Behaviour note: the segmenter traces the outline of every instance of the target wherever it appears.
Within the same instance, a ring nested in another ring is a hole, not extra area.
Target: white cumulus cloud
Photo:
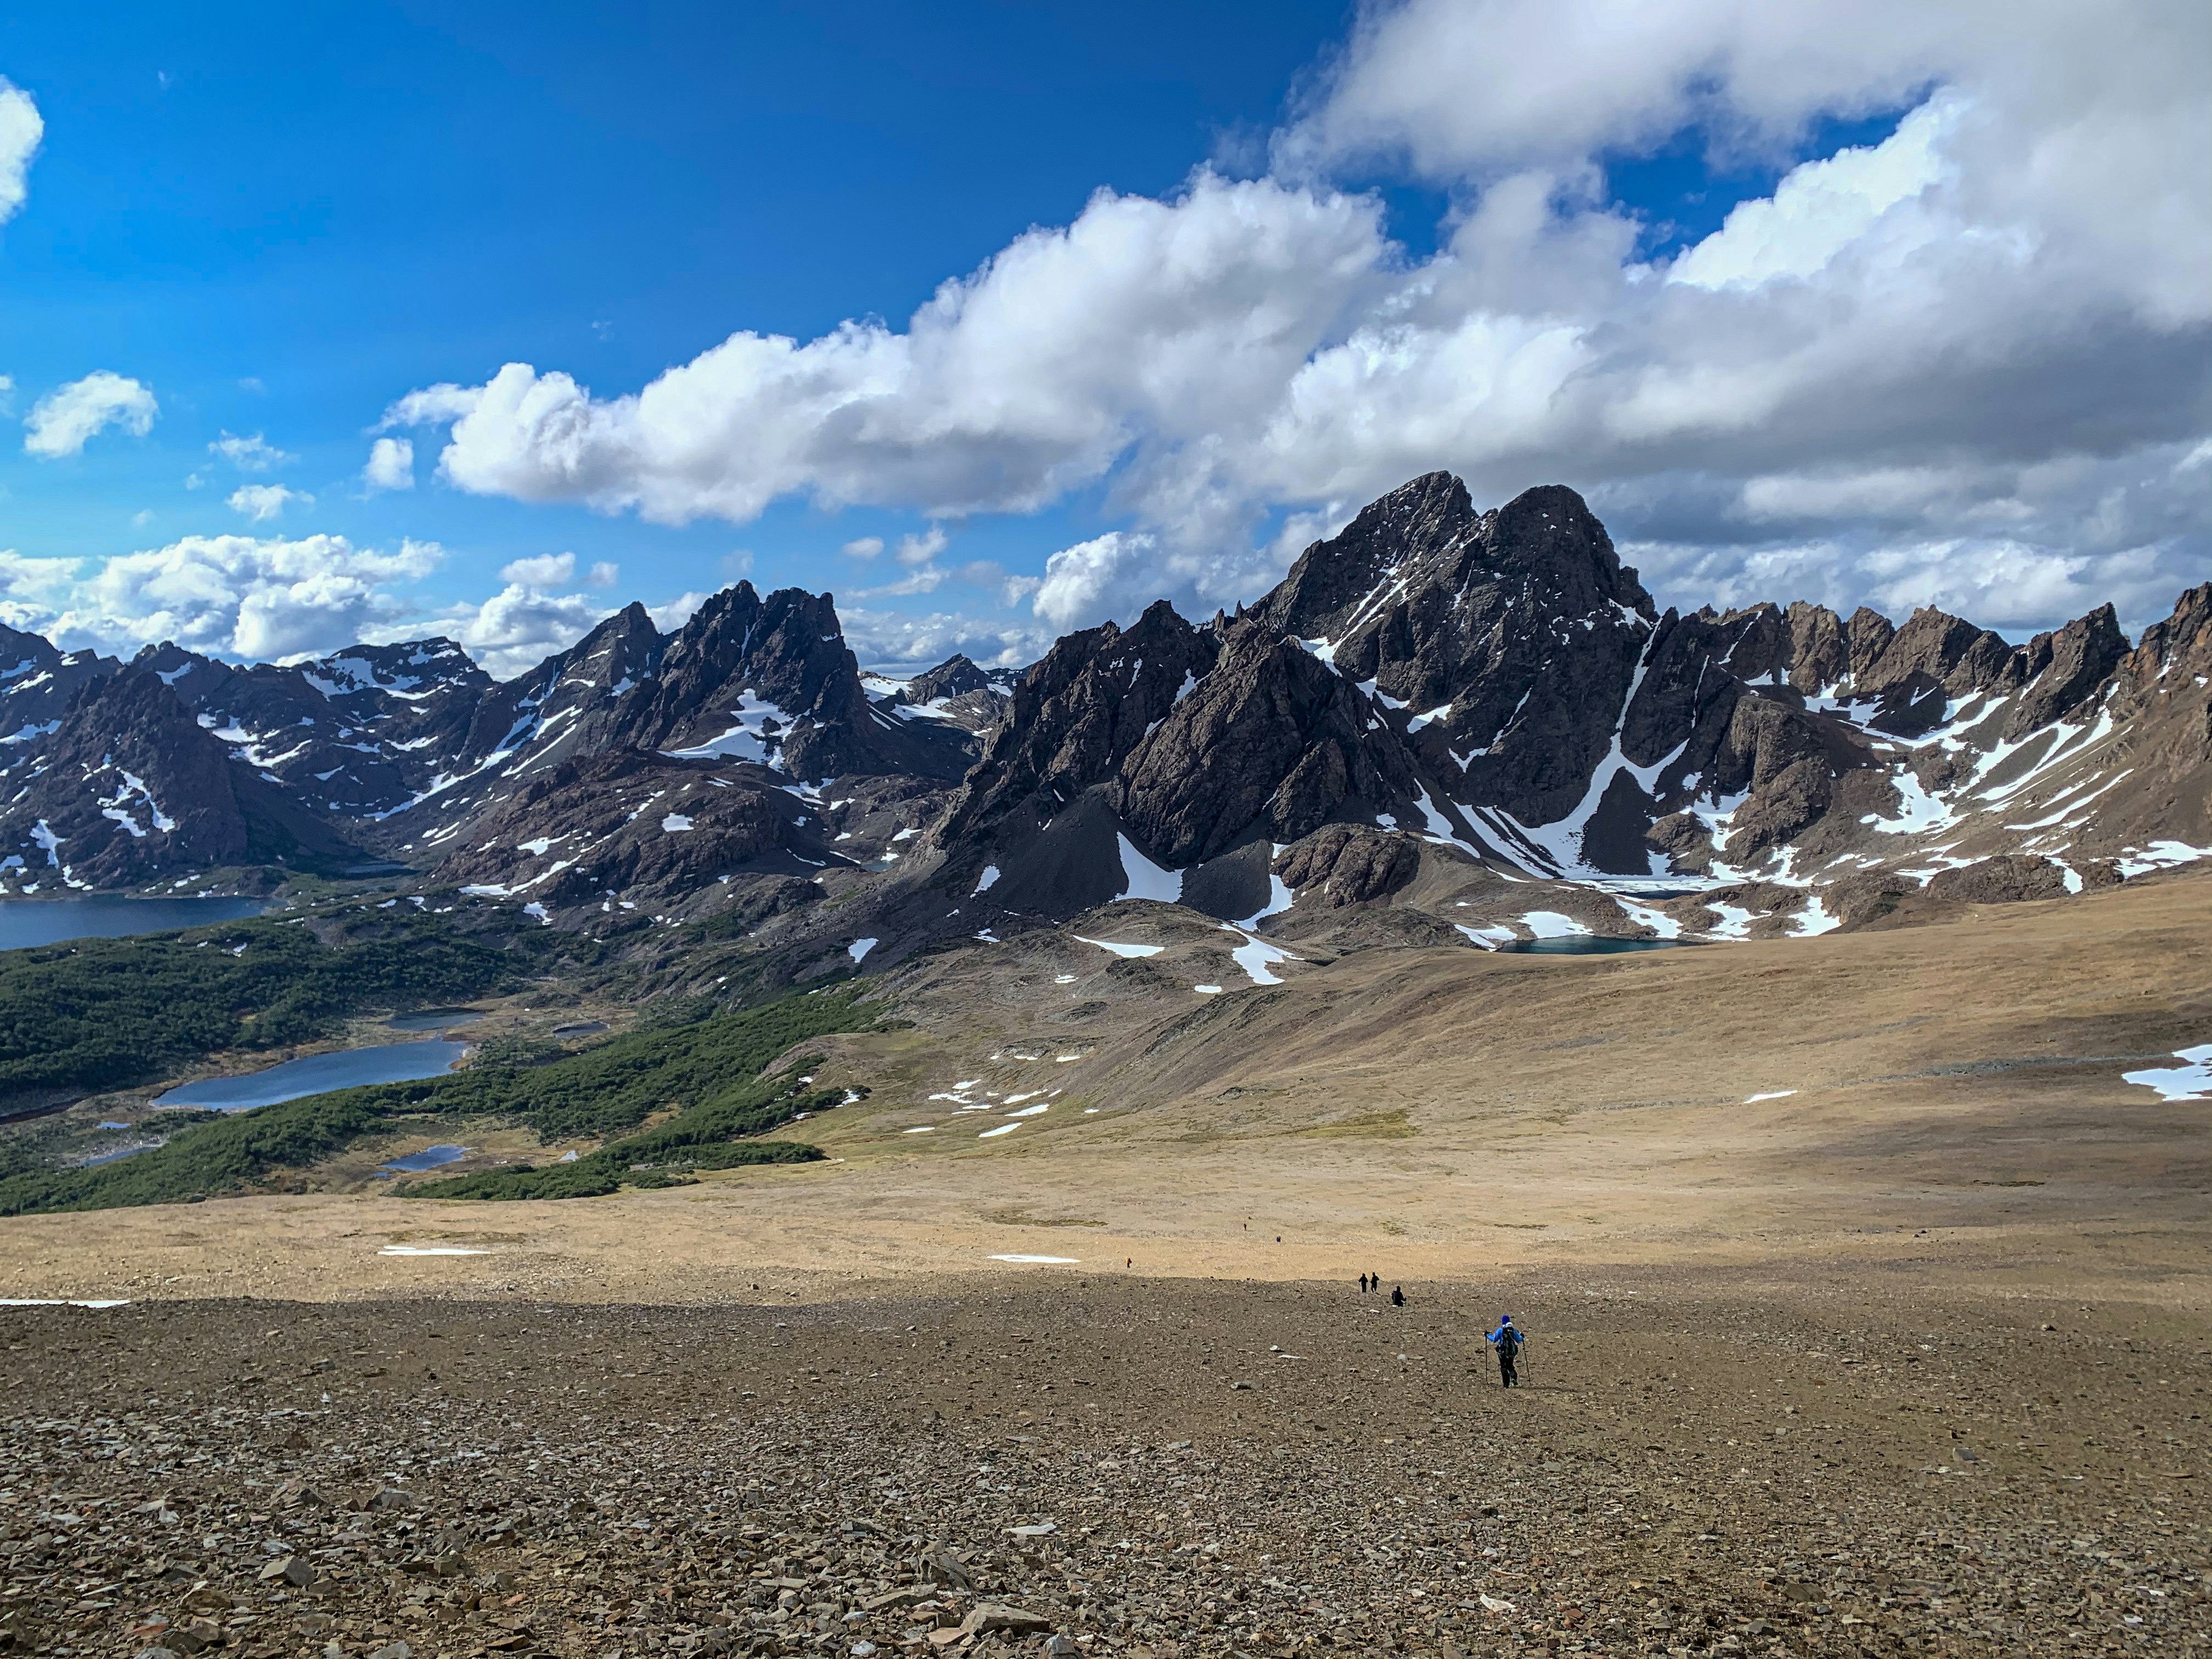
[[[406,542],[392,552],[356,547],[342,537],[317,535],[292,539],[227,535],[186,537],[162,547],[87,562],[0,557],[0,612],[63,643],[126,653],[165,638],[197,650],[263,660],[330,651],[368,636],[378,623],[406,609],[393,586],[428,574],[442,556],[435,544]]]
[[[502,582],[534,589],[550,589],[568,585],[574,580],[576,561],[573,551],[556,554],[539,555],[513,561],[502,567],[500,573]]]
[[[1368,9],[1274,139],[1264,178],[1199,174],[1164,200],[1101,192],[1069,226],[1028,231],[896,326],[855,320],[805,342],[741,331],[638,390],[599,395],[559,368],[508,363],[481,385],[435,385],[392,406],[390,426],[447,426],[438,469],[461,489],[680,521],[750,519],[780,497],[885,506],[933,518],[1030,510],[1094,487],[1120,526],[1053,556],[1029,603],[1054,626],[1081,625],[1164,593],[1200,612],[1263,589],[1306,540],[1413,474],[1449,467],[1486,502],[1549,480],[1583,488],[1668,600],[1812,595],[1843,604],[1945,596],[2023,629],[2112,597],[2138,622],[2212,571],[2212,500],[2189,458],[2212,439],[2212,9],[2131,0],[2087,9],[2055,0],[1814,0],[1765,8],[1728,0],[1383,0]],[[1725,165],[1772,165],[1778,183],[1677,255],[1668,233],[1614,204],[1607,171],[1617,160],[1687,145]],[[1386,236],[1379,201],[1346,183],[1378,176],[1433,184],[1450,202],[1434,253],[1417,258]],[[1789,165],[1825,121],[1899,117],[1886,139]],[[869,597],[929,592],[947,578],[933,552]]]
[[[25,452],[41,459],[58,459],[80,453],[89,439],[112,426],[139,437],[149,432],[158,413],[158,404],[151,390],[137,380],[103,369],[63,386],[39,401],[26,421]]]
[[[21,208],[27,198],[27,173],[44,135],[44,122],[32,96],[0,76],[0,223],[14,216]]]
[[[295,455],[267,443],[262,433],[242,436],[226,432],[208,446],[209,451],[231,462],[240,471],[258,473],[297,459]]]
[[[362,483],[369,492],[410,490],[415,487],[413,444],[406,438],[380,437],[372,443],[370,453],[362,473]]]
[[[227,505],[257,523],[269,522],[279,518],[289,505],[313,506],[313,495],[276,484],[252,484],[239,486],[227,499]]]

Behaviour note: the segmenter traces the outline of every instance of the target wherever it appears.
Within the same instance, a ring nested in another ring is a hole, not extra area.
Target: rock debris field
[[[561,1306],[523,1302],[198,1303],[0,1309],[6,1344],[0,1475],[0,1653],[420,1658],[486,1655],[798,1654],[1981,1654],[2199,1652],[2206,1648],[2206,1331],[2197,1316],[2114,1304],[1930,1304],[1901,1288],[1765,1283],[1755,1295],[1677,1273],[1468,1288],[1412,1285],[1404,1310],[1345,1286],[1098,1279],[1075,1269],[1018,1269],[863,1297],[746,1282],[720,1306]],[[1533,1331],[1523,1389],[1497,1389],[1480,1332],[1504,1307]]]

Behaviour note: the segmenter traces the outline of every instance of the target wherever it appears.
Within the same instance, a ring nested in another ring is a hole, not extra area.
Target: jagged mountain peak
[[[144,661],[86,683],[48,741],[17,750],[0,775],[9,799],[0,813],[1,865],[25,888],[49,882],[78,887],[135,886],[161,877],[181,878],[209,867],[265,866],[331,870],[361,854],[351,842],[258,769],[233,763],[223,744],[184,708],[161,672]]]

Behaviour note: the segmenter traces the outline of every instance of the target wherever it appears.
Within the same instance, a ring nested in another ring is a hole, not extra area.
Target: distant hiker
[[[1395,1285],[1390,1298],[1394,1307],[1404,1307],[1406,1301],[1401,1287]]]
[[[1526,1340],[1524,1335],[1515,1325],[1510,1314],[1500,1316],[1498,1328],[1486,1335],[1486,1340],[1495,1349],[1499,1364],[1502,1387],[1517,1387],[1516,1364],[1519,1352]]]
[[[1358,1283],[1361,1294],[1368,1293],[1370,1285],[1369,1276],[1364,1272],[1359,1276]]]

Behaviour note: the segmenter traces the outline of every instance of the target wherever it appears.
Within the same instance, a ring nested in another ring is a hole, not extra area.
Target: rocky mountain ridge
[[[1457,478],[1436,472],[1395,489],[1311,548],[1257,605],[1196,623],[1158,602],[1133,621],[1071,633],[1016,679],[957,658],[908,682],[860,673],[828,595],[731,587],[665,637],[635,605],[521,678],[495,684],[449,641],[362,648],[291,667],[236,667],[161,645],[123,665],[10,634],[22,668],[0,682],[21,720],[4,752],[15,796],[0,812],[8,882],[142,888],[220,865],[340,870],[378,856],[577,927],[741,912],[766,948],[881,963],[945,937],[1056,924],[1104,904],[1146,898],[1279,936],[1493,945],[1550,933],[1717,939],[1894,923],[1938,905],[2069,892],[2212,855],[2206,684],[2212,678],[2212,586],[2197,589],[2131,646],[2109,606],[2021,645],[1932,609],[1893,623],[1806,604],[1662,612],[1577,495],[1550,485],[1479,511]]]

